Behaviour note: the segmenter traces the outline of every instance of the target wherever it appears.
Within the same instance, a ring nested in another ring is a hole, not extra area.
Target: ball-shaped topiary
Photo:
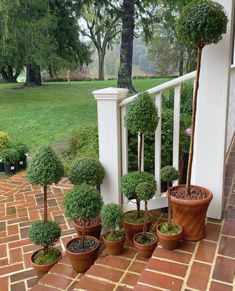
[[[10,139],[9,137],[5,132],[1,131],[0,132],[0,151],[10,146]]]
[[[13,165],[19,161],[19,154],[17,150],[13,148],[6,148],[1,151],[1,158],[3,162],[7,165]]]
[[[141,94],[130,103],[127,108],[127,112],[124,118],[125,125],[128,130],[133,134],[138,133],[145,134],[154,132],[156,130],[159,118],[158,115],[158,111],[150,95],[146,92],[145,92]]]
[[[166,166],[161,169],[161,179],[166,182],[169,183],[173,182],[179,179],[179,171],[177,170],[172,166]]]
[[[75,184],[76,185],[83,184],[83,183],[94,186],[99,186],[102,182],[104,178],[105,174],[104,169],[100,162],[97,160],[90,158],[83,158],[77,160],[73,162],[69,170],[68,176],[71,183]]]
[[[129,173],[123,176],[121,180],[121,192],[129,199],[136,199],[137,197],[136,188],[140,183],[145,182],[146,182],[152,185],[152,187],[156,187],[156,183],[155,179],[153,175],[146,172],[129,172]]]
[[[223,6],[220,4],[210,0],[198,0],[192,2],[185,6],[176,24],[176,28],[178,35],[182,42],[188,45],[198,46],[202,48],[207,44],[218,43],[221,38],[223,33],[226,33],[228,19],[225,13]]]
[[[12,145],[15,150],[17,150],[17,151],[19,154],[20,159],[23,159],[25,156],[29,151],[29,150],[28,146],[22,143],[16,143]]]
[[[98,216],[100,214],[101,208],[103,204],[102,198],[98,191],[92,186],[85,184],[81,184],[83,185],[76,186],[68,191],[65,196],[64,201],[64,211],[66,216],[73,219],[77,217],[81,217],[83,219],[94,218]]]
[[[102,225],[108,228],[111,228],[113,232],[117,226],[118,227],[124,220],[124,215],[121,207],[118,205],[114,203],[110,203],[102,206],[101,213],[100,212],[101,217]]]
[[[61,230],[59,224],[54,221],[46,221],[48,222],[40,221],[35,221],[31,226],[29,230],[29,239],[36,245],[40,245],[46,248],[53,246],[58,239],[60,238],[61,234]]]
[[[139,184],[138,184],[136,188],[136,192],[140,200],[147,201],[153,198],[156,191],[156,183],[153,183],[143,182]]]
[[[49,185],[53,183],[58,183],[63,176],[64,174],[64,168],[62,163],[51,148],[48,146],[43,146],[32,161],[29,167],[27,174],[27,178],[31,184],[37,184],[42,186],[46,186]]]

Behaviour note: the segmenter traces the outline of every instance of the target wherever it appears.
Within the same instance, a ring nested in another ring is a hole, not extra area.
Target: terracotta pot
[[[142,232],[143,230],[144,223],[138,224],[131,223],[126,221],[123,222],[124,231],[125,231],[128,238],[129,239],[132,241],[134,236],[138,233]],[[151,223],[152,223],[152,219],[150,218],[147,222],[147,231],[151,230],[150,229]],[[133,211],[129,211],[125,213],[128,213]]]
[[[135,239],[139,234],[143,234],[141,233],[139,233],[134,236],[133,241],[135,246],[138,251],[138,254],[143,258],[150,258],[155,249],[157,245],[157,238],[154,234],[150,233],[147,233],[155,237],[155,241],[152,243],[148,245],[138,243]]]
[[[180,229],[181,229],[179,233],[173,234],[166,234],[161,232],[160,229],[160,228],[162,224],[160,224],[156,226],[157,236],[160,242],[162,247],[165,249],[169,250],[173,250],[173,249],[177,248],[179,241],[182,235],[182,230],[181,226],[177,225]]]
[[[86,236],[85,239],[88,239],[95,240],[96,244],[97,244],[95,248],[92,250],[82,253],[75,253],[68,250],[68,246],[74,241],[79,240],[81,240],[81,237],[75,238],[69,241],[66,246],[66,253],[68,256],[71,262],[72,266],[75,271],[79,273],[83,273],[87,271],[90,267],[90,266],[94,264],[94,263],[97,258],[99,250],[99,241],[97,238],[90,236]]]
[[[34,263],[34,256],[40,251],[44,249],[40,249],[38,250],[32,254],[31,259],[31,264],[33,268],[34,268],[37,274],[38,279],[40,279],[55,265],[62,257],[61,251],[60,253],[60,257],[54,262],[49,264],[41,265]],[[56,249],[55,247],[54,249]]]
[[[182,235],[182,239],[189,241],[197,241],[203,239],[206,235],[206,231],[205,222],[207,210],[212,199],[213,195],[208,189],[198,186],[193,185],[191,186],[207,192],[207,198],[198,200],[193,200],[177,199],[171,195],[172,213],[173,223],[179,224],[183,229]],[[171,192],[180,187],[185,187],[185,185],[179,185],[174,187],[170,188],[170,192]]]
[[[122,252],[123,254],[125,241],[126,239],[126,234],[123,239],[119,240],[115,240],[111,241],[112,240],[107,240],[106,241],[105,236],[104,234],[103,238],[105,246],[110,255],[120,255]]]
[[[99,241],[100,239],[100,238],[102,226],[103,225],[99,224],[93,227],[85,227],[85,235],[87,236],[91,236],[96,237]],[[79,236],[83,235],[82,234],[83,227],[76,223],[75,219],[73,222],[74,223],[74,227],[78,235]]]

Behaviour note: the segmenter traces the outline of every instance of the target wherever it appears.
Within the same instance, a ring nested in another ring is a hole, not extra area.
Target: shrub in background
[[[5,132],[1,131],[0,132],[0,151],[10,146],[10,139],[9,137]]]
[[[29,150],[28,146],[22,143],[16,143],[12,145],[15,150],[17,150],[17,151],[19,154],[19,158],[20,160],[25,158],[26,154],[30,151]]]
[[[16,164],[19,160],[19,154],[17,150],[13,148],[6,148],[1,151],[1,158],[4,164],[5,163],[7,165],[12,165]]]

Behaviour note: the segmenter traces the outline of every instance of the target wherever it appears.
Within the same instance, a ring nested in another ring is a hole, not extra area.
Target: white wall
[[[226,153],[228,152],[233,136],[235,129],[235,68],[233,68],[231,72],[230,90],[228,108],[228,114],[227,129],[226,148]]]

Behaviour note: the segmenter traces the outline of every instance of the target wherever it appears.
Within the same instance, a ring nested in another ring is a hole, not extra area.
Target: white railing
[[[174,114],[173,123],[174,121],[173,130],[173,155],[172,159],[174,167],[178,169],[179,165],[179,145],[180,123],[180,109],[181,89],[181,85],[191,80],[195,80],[196,73],[195,71],[167,82],[147,90],[148,93],[155,96],[155,103],[158,109],[159,117],[159,121],[157,129],[155,133],[155,177],[157,184],[157,195],[160,196],[162,191],[161,190],[161,180],[160,176],[161,162],[161,128],[162,98],[162,94],[164,90],[170,89],[174,89]],[[124,125],[123,118],[126,112],[127,105],[135,99],[139,95],[135,95],[123,100],[119,104],[121,111],[121,133],[122,163],[122,176],[128,172],[128,135],[127,130]]]

